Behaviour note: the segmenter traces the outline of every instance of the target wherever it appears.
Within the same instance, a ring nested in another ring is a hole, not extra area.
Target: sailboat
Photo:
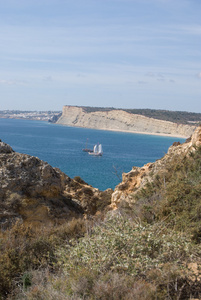
[[[84,152],[89,152],[87,153],[93,152],[93,150],[88,148],[87,147],[88,139],[87,137],[86,145],[84,149],[81,150]]]
[[[103,151],[102,144],[96,145],[98,144],[96,144],[93,149],[93,152],[89,152],[90,155],[97,156],[102,156],[103,155]]]

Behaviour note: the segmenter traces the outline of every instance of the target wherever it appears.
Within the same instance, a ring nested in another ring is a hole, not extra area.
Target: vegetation
[[[135,196],[138,200],[134,208],[133,208],[142,219],[148,223],[152,223],[156,221],[160,221],[165,219],[170,227],[178,230],[188,232],[190,236],[193,234],[197,242],[201,242],[201,222],[200,224],[201,218],[201,147],[187,156],[174,157],[174,159],[169,163],[168,168],[157,173],[152,183],[149,183]]]
[[[46,300],[55,299],[102,299],[127,299],[147,300],[154,299],[186,299],[201,298],[201,173],[201,147],[189,155],[176,157],[170,161],[167,168],[159,171],[153,178],[152,183],[148,183],[144,188],[134,195],[136,202],[129,211],[123,207],[115,212],[105,212],[89,220],[81,219],[75,219],[65,224],[52,227],[31,228],[18,223],[11,228],[1,232],[0,237],[0,299],[42,299]],[[86,196],[90,194],[90,189],[86,188]]]
[[[135,114],[139,114],[148,117],[162,120],[169,121],[177,123],[187,124],[190,122],[192,122],[198,124],[201,122],[201,114],[199,113],[188,112],[182,111],[174,111],[164,110],[146,109],[129,109],[125,111]]]
[[[172,111],[166,110],[146,109],[121,109],[122,110],[133,114],[137,114],[156,119],[162,120],[169,121],[181,124],[189,124],[193,123],[193,125],[198,124],[201,122],[201,113],[188,112],[182,111]],[[91,107],[85,106],[81,108],[83,108],[85,112],[87,112],[104,111],[102,112],[114,110],[117,108],[110,107],[104,108],[106,107]]]
[[[52,271],[56,268],[53,267],[57,260],[56,255],[56,249],[58,247],[72,238],[78,238],[86,232],[87,223],[80,219],[74,219],[65,224],[52,227],[38,228],[32,228],[23,224],[17,223],[10,229],[0,232],[0,299],[4,299],[9,295],[8,299],[13,299],[9,293],[11,292],[15,294],[16,287],[26,288],[32,284],[31,274],[31,270],[43,270],[47,269]]]

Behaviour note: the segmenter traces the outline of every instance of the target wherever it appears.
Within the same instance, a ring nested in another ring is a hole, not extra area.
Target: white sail
[[[102,144],[98,145],[95,145],[93,149],[93,152],[88,152],[89,155],[98,156],[102,156],[103,152]]]
[[[104,153],[103,152],[102,144],[100,144],[98,148],[98,153],[100,154]]]
[[[96,153],[98,153],[98,146],[96,145],[95,144],[93,152]]]

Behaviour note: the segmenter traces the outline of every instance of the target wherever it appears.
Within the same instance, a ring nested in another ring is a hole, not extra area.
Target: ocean
[[[170,145],[175,141],[184,142],[185,140],[181,138],[169,137],[109,131],[97,130],[64,126],[41,121],[10,119],[0,119],[0,139],[11,146],[16,152],[25,153],[39,158],[47,162],[53,167],[57,167],[72,178],[79,175],[83,180],[94,187],[104,190],[108,188],[114,189],[116,185],[120,182],[122,172],[129,172],[134,165],[140,167],[149,162],[153,162],[163,156],[167,151]],[[87,147],[92,149],[95,143],[101,143],[103,147],[103,157],[97,157],[91,156],[82,150],[86,145],[86,141],[88,141]]]

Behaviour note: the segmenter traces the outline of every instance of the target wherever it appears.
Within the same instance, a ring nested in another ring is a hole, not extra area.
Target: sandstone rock
[[[153,163],[149,163],[145,165],[141,168],[137,167],[133,167],[133,168],[130,172],[122,174],[122,181],[115,189],[112,195],[111,204],[111,209],[116,209],[123,204],[127,203],[128,206],[135,202],[134,195],[148,183],[146,182],[151,182],[156,174],[160,171],[161,172],[167,168],[171,160],[175,160],[183,155],[188,155],[192,152],[195,151],[196,147],[201,146],[201,125],[195,131],[191,138],[186,141],[186,142],[182,144],[178,143],[174,143],[168,150],[167,154],[162,158]]]
[[[11,153],[15,151],[9,146],[9,145],[5,143],[0,140],[0,153]]]
[[[74,201],[76,201],[84,210],[87,215],[95,215],[97,212],[105,210],[111,203],[111,196],[113,192],[112,188],[105,191],[100,191],[96,188],[94,188],[86,183],[78,177],[76,177],[67,185],[66,186],[66,195],[70,195]]]
[[[68,106],[64,106],[62,115],[57,122],[57,123],[65,125],[90,128],[106,130],[123,131],[145,133],[157,134],[166,135],[171,135],[181,137],[189,137],[193,132],[196,126],[190,125],[176,124],[176,123],[150,118],[141,115],[133,114],[120,110],[102,111],[98,111],[86,113],[83,108],[79,107]]]
[[[153,163],[148,163],[141,168],[137,167],[133,167],[131,171],[122,175],[122,182],[115,188],[114,192],[110,189],[102,192],[86,183],[79,177],[72,179],[58,169],[52,167],[46,162],[40,160],[39,158],[14,152],[10,146],[0,141],[0,226],[4,228],[17,220],[23,222],[30,224],[37,225],[51,223],[61,223],[81,214],[94,215],[101,211],[118,208],[122,203],[130,205],[135,201],[133,195],[147,183],[152,181],[157,172],[165,170],[171,160],[184,155],[188,155],[198,147],[201,146],[201,125],[195,131],[191,138],[187,140],[184,144],[174,143],[169,149],[166,155],[162,158]]]
[[[0,227],[5,228],[14,222],[19,221],[34,225],[58,223],[65,222],[71,218],[86,214],[92,215],[109,204],[111,199],[112,190],[102,192],[90,186],[78,177],[73,180],[57,168],[51,167],[48,163],[41,160],[39,158],[24,154],[14,152],[10,146],[0,141]]]
[[[190,146],[193,146],[194,145],[198,147],[201,145],[201,126],[200,126],[198,127],[197,127],[193,135],[192,136],[190,143]]]
[[[10,224],[18,219],[35,224],[61,222],[79,214],[84,212],[83,210],[78,204],[73,202],[71,197],[66,197],[64,193],[66,186],[71,180],[68,176],[61,172],[59,169],[53,168],[47,163],[36,157],[31,156],[14,152],[11,147],[1,142],[0,165],[0,224]]]

